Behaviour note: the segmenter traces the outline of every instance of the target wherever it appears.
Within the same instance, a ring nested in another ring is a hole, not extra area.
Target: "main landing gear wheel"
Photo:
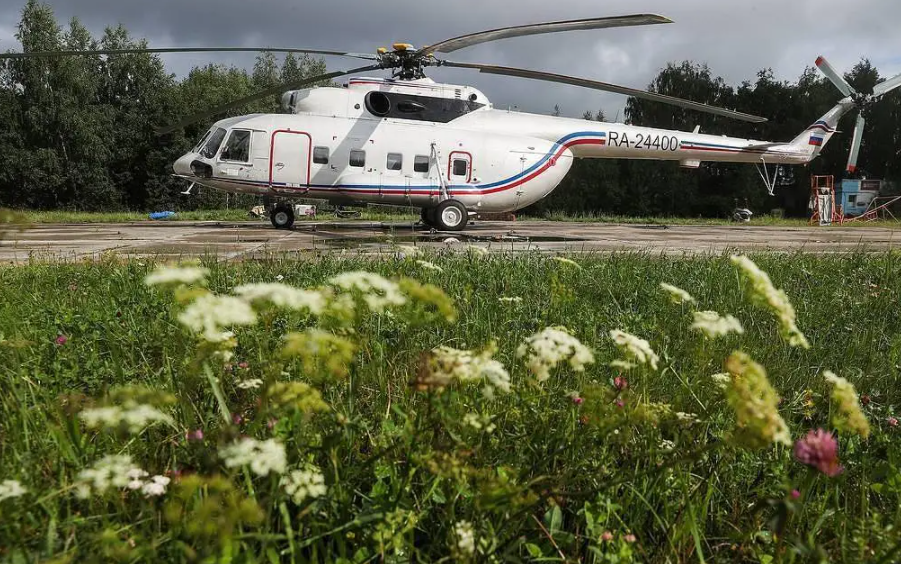
[[[440,230],[447,231],[462,231],[466,226],[468,222],[468,212],[464,206],[459,202],[454,200],[446,200],[437,206],[434,211],[435,227]]]
[[[276,229],[289,229],[294,225],[295,217],[293,207],[288,205],[280,204],[271,210],[270,217],[272,224]]]

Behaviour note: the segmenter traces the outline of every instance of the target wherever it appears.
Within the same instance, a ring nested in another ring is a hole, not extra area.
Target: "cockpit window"
[[[246,130],[233,130],[230,135],[222,151],[221,156],[222,160],[234,161],[244,163],[249,162],[249,153],[251,132]]]
[[[210,129],[205,133],[201,139],[195,146],[193,150],[195,152],[199,152],[202,148],[214,129]]]
[[[206,158],[213,158],[216,154],[226,134],[226,130],[222,128],[216,128],[211,134],[203,147],[199,152],[200,155]]]

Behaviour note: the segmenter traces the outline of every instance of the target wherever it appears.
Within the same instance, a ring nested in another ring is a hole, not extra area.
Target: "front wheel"
[[[464,206],[459,202],[454,200],[447,200],[438,205],[434,212],[435,223],[435,227],[444,231],[462,231],[466,226],[468,222],[468,212]]]
[[[276,229],[289,229],[293,226],[295,219],[294,211],[292,206],[283,204],[281,204],[272,209],[270,216],[272,224]]]

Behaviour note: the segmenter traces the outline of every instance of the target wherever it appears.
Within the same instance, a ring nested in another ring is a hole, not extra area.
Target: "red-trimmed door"
[[[312,139],[308,133],[302,132],[281,130],[273,132],[270,156],[270,184],[274,187],[297,188],[308,187],[310,183],[310,171]]]
[[[467,184],[471,182],[472,178],[472,169],[473,159],[471,153],[464,151],[454,151],[450,153],[448,163],[448,173],[447,177],[450,184]]]

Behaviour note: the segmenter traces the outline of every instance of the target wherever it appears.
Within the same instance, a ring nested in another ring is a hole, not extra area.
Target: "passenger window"
[[[350,150],[349,167],[365,167],[366,156],[366,152],[362,150]]]
[[[329,147],[315,147],[313,153],[313,162],[316,164],[329,164]]]
[[[414,172],[421,173],[428,173],[430,168],[430,157],[422,155],[416,155],[414,159]]]
[[[233,130],[221,152],[220,160],[240,162],[244,163],[249,162],[249,153],[251,132],[246,130]]]
[[[392,171],[398,171],[402,170],[402,165],[403,159],[402,154],[398,153],[389,153],[387,156],[387,170]]]
[[[468,170],[468,161],[461,159],[455,159],[453,162],[453,176],[467,176]]]

